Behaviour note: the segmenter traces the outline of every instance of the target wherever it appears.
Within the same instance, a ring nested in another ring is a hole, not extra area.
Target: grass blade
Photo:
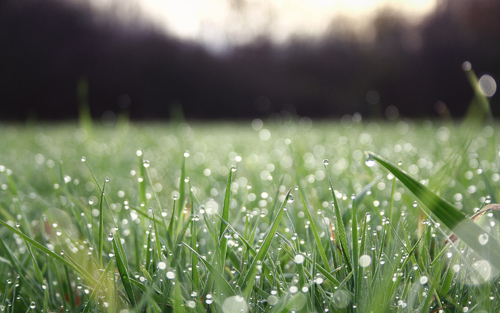
[[[470,220],[460,211],[443,199],[431,191],[425,186],[405,173],[394,165],[377,155],[369,153],[369,157],[376,161],[388,170],[402,182],[422,203],[428,209],[445,225],[454,232],[456,236],[466,243],[472,249],[498,269],[500,269],[500,245],[496,239],[491,236],[487,236],[487,242],[479,241],[480,236],[484,236],[485,230]]]
[[[302,202],[304,206],[304,210],[310,223],[310,226],[314,236],[318,250],[323,261],[324,268],[329,272],[331,271],[330,269],[329,262],[326,256],[325,251],[321,242],[321,240],[318,233],[316,225],[310,213],[308,208],[303,194],[301,189],[299,189],[299,192]]]
[[[134,306],[136,305],[135,297],[133,291],[130,279],[128,266],[121,243],[119,236],[115,233],[113,241],[114,250],[117,267],[124,287],[128,298],[131,304]]]
[[[61,256],[50,250],[46,247],[25,235],[25,234],[1,220],[0,219],[0,224],[21,237],[26,241],[36,248],[47,254],[48,256],[53,258],[73,269],[75,271],[80,275],[86,279],[91,283],[96,283],[95,278],[84,270],[84,269],[72,263],[65,259]]]
[[[243,295],[247,300],[252,289],[255,278],[255,274],[257,270],[257,263],[262,262],[270,246],[272,239],[273,239],[279,224],[284,213],[284,208],[290,195],[291,187],[287,193],[284,200],[282,205],[277,214],[266,236],[260,249],[257,254],[253,260],[241,285],[243,288]]]
[[[102,191],[101,189],[101,194],[99,210],[99,224],[98,245],[98,260],[99,268],[102,268],[102,260],[104,240],[104,214],[103,210],[104,196],[104,191],[106,186],[106,182],[110,179],[106,178],[103,184]]]
[[[329,179],[330,188],[334,203],[334,209],[336,218],[336,222],[339,235],[339,240],[341,244],[342,254],[348,267],[348,271],[352,273],[352,266],[351,261],[349,256],[349,252],[345,230],[344,224],[338,203],[328,170],[327,169],[328,181]],[[326,165],[325,168],[326,170]]]
[[[183,243],[191,252],[198,256],[198,258],[202,261],[214,280],[217,287],[221,289],[218,291],[223,293],[225,297],[234,296],[235,294],[234,290],[232,289],[228,283],[224,278],[217,270],[214,266],[213,266],[203,257],[191,247],[185,243]]]
[[[109,262],[103,273],[101,275],[97,284],[92,292],[89,300],[85,306],[84,311],[83,309],[82,313],[87,313],[91,311],[93,307],[99,292],[106,279],[107,273],[111,267],[113,263]]]
[[[225,229],[226,231],[226,226],[221,219],[220,228],[220,232],[219,236],[220,246],[221,251],[220,254],[220,270],[224,267],[226,256],[227,247],[227,243],[228,239],[224,235]],[[233,168],[230,169],[228,180],[224,200],[222,215],[222,219],[229,222],[229,207],[231,188],[231,184],[232,178]]]

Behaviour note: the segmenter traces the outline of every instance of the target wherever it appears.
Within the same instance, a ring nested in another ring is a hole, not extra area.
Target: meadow
[[[424,120],[366,121],[356,115],[339,120],[316,121],[306,118],[284,118],[277,121],[256,120],[233,123],[119,123],[112,127],[100,125],[84,128],[72,124],[44,125],[0,125],[0,311],[5,312],[316,312],[496,312],[500,311],[498,221],[496,206],[500,182],[497,125],[492,122],[473,127],[449,120]],[[483,213],[469,220],[477,211]]]

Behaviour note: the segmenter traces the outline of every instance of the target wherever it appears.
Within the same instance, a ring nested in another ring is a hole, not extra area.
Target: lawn
[[[499,218],[495,209],[500,187],[499,125],[491,121],[478,126],[450,120],[362,120],[358,115],[340,120],[316,121],[306,118],[215,123],[119,123],[111,127],[95,124],[82,129],[73,124],[33,125],[0,124],[0,310],[5,312],[56,311],[83,312],[494,312],[500,311],[499,276],[500,263]],[[481,210],[485,213],[471,221],[469,217]]]

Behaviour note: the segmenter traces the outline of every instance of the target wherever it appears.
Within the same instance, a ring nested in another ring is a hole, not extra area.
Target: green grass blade
[[[25,235],[25,234],[1,220],[0,219],[0,224],[7,228],[12,232],[15,233],[21,237],[26,241],[36,248],[47,254],[48,256],[53,258],[73,269],[75,271],[80,275],[86,279],[91,283],[95,283],[97,281],[90,274],[86,272],[83,268],[79,267],[65,259],[61,256],[50,250],[46,247]]]
[[[228,297],[236,295],[235,294],[235,292],[224,278],[219,271],[207,261],[202,256],[186,243],[182,243],[202,261],[212,277],[218,289],[219,288],[219,292],[223,292],[224,296],[224,297]]]
[[[334,210],[336,218],[336,222],[339,236],[339,240],[341,244],[342,254],[345,260],[349,272],[352,272],[353,267],[352,266],[349,254],[350,249],[348,247],[344,224],[338,203],[332,183],[329,172],[327,172],[330,188],[334,203]],[[325,168],[326,170],[326,165]]]
[[[37,261],[30,246],[25,242],[27,249],[31,257],[33,266],[34,267],[35,275],[37,279],[39,284],[42,285],[43,283],[43,276],[40,269]]]
[[[500,245],[496,239],[489,235],[487,242],[479,242],[479,237],[487,232],[472,221],[466,218],[464,214],[446,201],[431,191],[421,183],[414,179],[392,164],[379,156],[374,154],[369,154],[369,158],[372,158],[388,170],[402,182],[421,202],[428,209],[446,226],[451,230],[472,249],[498,269],[500,269]]]
[[[102,268],[102,260],[104,241],[104,214],[103,210],[104,198],[104,192],[108,179],[106,178],[103,184],[102,191],[101,189],[101,194],[99,210],[99,223],[98,244],[98,260],[99,268]]]
[[[83,313],[87,313],[91,311],[94,306],[95,302],[100,290],[106,279],[107,273],[111,267],[113,263],[109,262],[103,273],[101,275],[97,284],[92,292],[89,300],[85,306],[83,311],[81,312]]]
[[[136,305],[135,297],[133,291],[130,279],[128,267],[126,257],[123,253],[123,248],[119,237],[116,232],[113,241],[114,250],[117,267],[124,287],[128,298],[131,304],[134,306]]]
[[[243,292],[244,298],[248,299],[252,289],[255,278],[255,274],[257,270],[257,263],[262,262],[271,244],[272,239],[273,239],[282,217],[284,213],[284,208],[290,195],[291,187],[286,194],[285,199],[267,233],[261,247],[257,254],[253,260],[241,285],[243,288]]]
[[[228,239],[224,237],[224,234],[226,227],[223,221],[221,219],[220,228],[219,238],[220,244],[220,260],[219,265],[221,270],[224,266],[226,257],[227,243]],[[222,219],[229,222],[229,208],[231,189],[231,185],[233,169],[229,170],[229,175],[225,195],[224,199],[224,203],[222,213]]]
[[[140,204],[144,203],[145,205],[147,200],[146,197],[146,169],[144,165],[143,153],[140,149],[137,154],[138,154],[139,164],[139,171],[140,175],[139,186],[139,198]]]
[[[306,203],[305,198],[303,194],[301,189],[299,189],[299,193],[304,207],[304,210],[310,223],[311,230],[315,239],[316,245],[317,248],[323,261],[324,268],[330,273],[330,269],[329,262],[319,236],[317,229],[316,224],[310,213]]]
[[[177,218],[179,223],[180,222],[184,204],[185,192],[185,187],[186,181],[185,183],[186,173],[186,157],[183,157],[181,172],[181,175],[179,185],[179,191],[178,208],[177,206],[176,211],[174,214]],[[178,229],[176,229],[177,233]]]

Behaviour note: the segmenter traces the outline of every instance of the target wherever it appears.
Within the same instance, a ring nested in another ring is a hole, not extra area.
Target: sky
[[[268,35],[274,43],[285,43],[293,36],[300,36],[319,37],[329,31],[336,30],[332,25],[340,25],[344,24],[355,25],[355,32],[369,34],[368,23],[375,12],[387,8],[391,8],[399,11],[411,20],[417,21],[435,8],[437,0],[126,0],[141,10],[143,14],[155,24],[169,33],[183,39],[193,40],[204,44],[216,50],[235,44],[245,44],[262,35]],[[98,6],[105,7],[115,0],[93,0]]]

